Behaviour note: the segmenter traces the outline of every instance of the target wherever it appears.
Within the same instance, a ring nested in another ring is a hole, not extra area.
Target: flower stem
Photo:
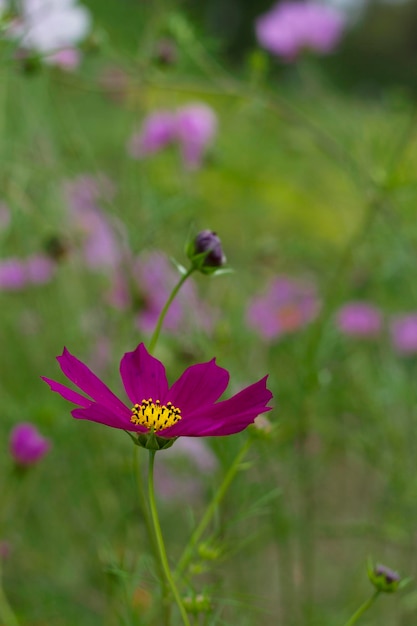
[[[165,304],[160,314],[154,331],[149,344],[148,351],[152,354],[156,346],[163,323],[163,322],[171,304],[182,286],[193,272],[195,271],[195,267],[191,266],[187,272],[183,274],[178,282],[172,291]]]
[[[1,566],[0,562],[0,622],[6,626],[19,626],[19,623],[9,603],[3,588]]]
[[[376,590],[372,596],[364,603],[360,606],[358,610],[354,613],[345,625],[346,626],[353,626],[358,620],[372,605],[380,594],[380,590]]]
[[[180,559],[174,574],[178,576],[184,572],[190,561],[193,555],[194,550],[198,542],[201,538],[217,509],[220,503],[223,499],[230,485],[239,469],[240,463],[246,455],[252,443],[252,439],[247,439],[235,458],[224,478],[222,483],[216,492],[199,524],[195,529]]]
[[[172,592],[181,615],[184,626],[191,626],[181,598],[170,569],[163,539],[156,505],[154,487],[154,461],[156,452],[153,450],[149,450],[149,464],[148,485],[150,512],[159,553],[160,563],[165,576],[166,581]]]

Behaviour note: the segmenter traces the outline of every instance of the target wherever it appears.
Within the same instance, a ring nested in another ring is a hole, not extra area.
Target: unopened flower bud
[[[223,251],[221,241],[217,234],[215,232],[208,230],[203,230],[197,235],[195,239],[188,248],[187,252],[190,259],[196,268],[204,273],[212,273],[216,271],[216,269],[222,266],[226,263],[226,258]]]
[[[401,579],[400,575],[386,566],[378,563],[375,567],[368,569],[368,576],[370,581],[378,591],[391,593],[396,591],[400,583]]]

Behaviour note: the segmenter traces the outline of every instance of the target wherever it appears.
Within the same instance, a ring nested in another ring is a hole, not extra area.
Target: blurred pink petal
[[[382,327],[382,315],[380,310],[374,306],[365,302],[349,302],[337,311],[335,321],[338,328],[341,332],[349,336],[366,338],[367,337],[373,337],[381,333]]]
[[[286,1],[276,4],[266,13],[257,19],[255,28],[259,44],[270,52],[289,61],[295,60],[303,50],[310,50],[323,54],[330,53],[338,43],[342,35],[345,25],[345,19],[342,13],[335,8],[323,5],[313,0],[305,2],[295,0],[291,2]]]

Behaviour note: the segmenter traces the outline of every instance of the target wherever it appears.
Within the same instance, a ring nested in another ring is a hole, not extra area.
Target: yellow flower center
[[[148,400],[144,400],[139,404],[135,404],[132,408],[131,422],[136,425],[141,425],[156,432],[174,425],[176,423],[181,419],[181,413],[180,409],[173,406],[171,402],[169,402],[165,405],[161,405],[159,400],[153,401],[150,397]]]

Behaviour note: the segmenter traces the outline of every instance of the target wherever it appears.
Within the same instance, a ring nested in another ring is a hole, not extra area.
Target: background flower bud
[[[223,266],[226,262],[226,258],[223,251],[220,238],[218,236],[215,232],[208,230],[202,230],[196,237],[193,242],[189,247],[187,252],[190,259],[193,263],[195,267],[204,273],[211,273],[217,268]]]
[[[390,593],[395,592],[398,588],[401,578],[399,574],[386,566],[378,563],[375,567],[368,569],[368,576],[371,582],[378,591],[386,592]]]

